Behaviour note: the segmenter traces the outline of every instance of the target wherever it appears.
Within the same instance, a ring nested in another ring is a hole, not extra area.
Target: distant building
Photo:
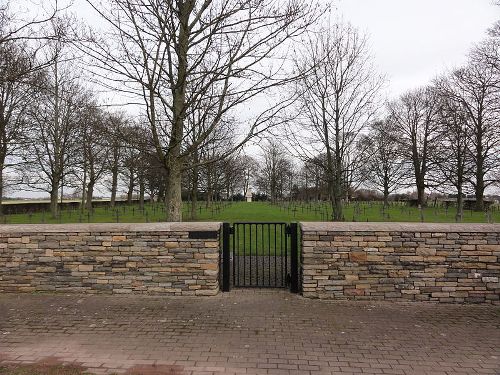
[[[475,208],[476,200],[475,198],[470,198],[466,197],[468,198],[463,198],[463,208],[467,210],[472,210]],[[447,208],[451,206],[452,207],[456,206],[457,202],[457,198],[456,197],[454,198],[446,198],[438,200],[438,202],[440,202]],[[491,199],[483,198],[484,207],[487,211],[491,205],[495,204],[495,201]]]
[[[249,190],[248,190],[245,196],[246,200],[246,202],[252,202],[252,197],[253,195],[251,191]]]

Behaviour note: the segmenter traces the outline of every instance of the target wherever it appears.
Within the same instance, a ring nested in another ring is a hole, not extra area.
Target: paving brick
[[[498,374],[500,370],[500,337],[493,328],[499,325],[500,307],[489,305],[456,305],[415,302],[397,303],[374,301],[335,301],[311,300],[283,291],[236,290],[211,297],[159,297],[134,295],[104,296],[47,294],[41,295],[19,294],[0,294],[0,365],[21,365],[53,358],[62,363],[80,364],[95,374],[166,375],[175,374],[284,374],[399,374]]]

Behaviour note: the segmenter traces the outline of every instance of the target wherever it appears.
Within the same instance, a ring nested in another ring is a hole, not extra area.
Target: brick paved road
[[[0,363],[27,363],[48,360],[81,364],[96,373],[163,374],[175,375],[202,374],[355,374],[500,374],[500,310],[499,306],[441,305],[412,303],[328,302],[309,300],[284,292],[233,291],[213,298],[179,298],[108,296],[0,295]]]

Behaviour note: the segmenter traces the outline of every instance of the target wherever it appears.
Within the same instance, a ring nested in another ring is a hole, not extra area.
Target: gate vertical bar
[[[290,226],[291,255],[291,282],[290,289],[292,293],[298,293],[299,289],[298,284],[298,243],[298,223],[291,223]]]
[[[267,249],[268,247],[268,286],[271,286],[271,255],[272,257],[271,250],[271,229],[270,231],[271,224],[267,224],[268,230],[267,240],[268,244]]]
[[[284,288],[288,286],[288,276],[287,278],[288,272],[288,238],[287,233],[288,225],[283,223],[282,228],[283,234],[282,238],[285,243],[285,254],[284,258],[285,264],[285,271],[283,275],[284,280],[285,280],[284,284]]]
[[[222,292],[230,292],[230,234],[231,228],[229,223],[223,223],[222,232],[223,253],[222,256],[222,272],[223,276],[222,281]]]
[[[246,227],[247,226],[243,225],[243,266],[243,285],[245,285],[246,283],[246,240]],[[238,244],[238,248],[239,250],[240,243],[239,241]],[[240,287],[242,284],[240,283],[239,284]]]
[[[252,224],[249,224],[249,271],[250,279],[249,284],[252,285],[252,278],[253,274],[252,265]],[[246,284],[245,285],[246,287]]]
[[[277,279],[277,232],[276,225],[274,225],[274,261],[275,281],[274,285],[277,286],[278,286]]]
[[[238,228],[236,224],[234,224],[233,227],[232,247],[233,259],[232,265],[233,265],[232,269],[233,275],[232,274],[233,282],[233,286],[237,286],[239,283],[239,268],[240,264],[239,263],[239,259],[236,254],[236,252],[237,248],[235,242],[237,237],[238,229]],[[236,272],[236,264],[238,261],[238,272]],[[238,276],[238,283],[236,280],[237,274]]]
[[[285,228],[283,224],[280,224],[280,248],[281,266],[280,264],[281,270],[281,283],[282,287],[286,287],[286,271],[287,273],[286,267],[284,271],[284,264],[286,260],[286,251],[284,251],[284,247],[286,246],[286,239]]]
[[[262,286],[265,286],[265,260],[267,255],[265,251],[265,245],[264,238],[265,226],[263,223],[261,226],[261,243],[262,263],[262,270],[263,268],[262,277]]]

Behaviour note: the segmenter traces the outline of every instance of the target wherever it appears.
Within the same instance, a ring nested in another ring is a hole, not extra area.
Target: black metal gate
[[[228,223],[223,223],[222,270],[222,291],[229,291],[231,286],[236,287],[281,288],[289,288],[293,292],[298,292],[298,248],[297,223],[288,224],[283,222],[239,222],[232,225]]]

